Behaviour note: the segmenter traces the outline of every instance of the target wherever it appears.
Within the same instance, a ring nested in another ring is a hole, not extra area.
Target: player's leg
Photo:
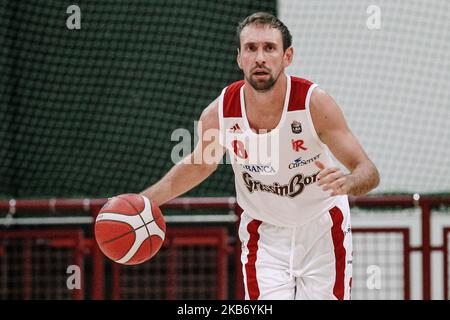
[[[273,226],[251,218],[244,212],[241,216],[239,234],[242,250],[241,257],[245,294],[245,300],[266,300],[270,299],[277,300],[292,300],[295,296],[295,279],[288,273],[289,265],[289,242],[290,236],[285,234],[290,229]]]
[[[326,214],[312,224],[303,228],[304,233],[309,233],[308,240],[310,245],[298,271],[296,299],[331,300],[337,299],[342,300],[351,299],[352,260],[352,238],[349,209],[345,205],[334,207]]]

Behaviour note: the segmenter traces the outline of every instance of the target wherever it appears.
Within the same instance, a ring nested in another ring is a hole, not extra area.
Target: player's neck
[[[269,91],[265,92],[260,92],[256,90],[250,85],[246,85],[244,88],[244,93],[245,103],[247,111],[255,111],[259,114],[264,115],[274,115],[279,114],[283,110],[285,99],[287,87],[287,80],[284,72],[280,74],[278,79],[274,85]]]

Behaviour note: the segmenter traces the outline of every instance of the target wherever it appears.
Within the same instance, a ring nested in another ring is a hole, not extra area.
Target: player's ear
[[[237,63],[240,69],[242,70],[241,61],[240,49],[238,47],[237,50]]]
[[[294,52],[292,45],[291,47],[287,48],[284,53],[284,66],[285,68],[289,66],[292,63]]]

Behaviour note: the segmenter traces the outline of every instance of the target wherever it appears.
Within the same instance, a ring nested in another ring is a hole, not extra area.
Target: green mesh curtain
[[[171,141],[171,133],[178,128],[185,128],[194,133],[194,122],[208,104],[220,94],[221,88],[243,76],[235,64],[236,51],[234,37],[237,23],[251,13],[262,10],[277,14],[275,1],[133,1],[98,0],[73,2],[56,0],[26,1],[0,1],[0,158],[0,196],[5,197],[88,197],[107,196],[125,192],[137,192],[158,180],[173,165],[170,154],[176,142]],[[234,195],[234,184],[231,167],[220,165],[218,171],[200,186],[188,194],[194,196]],[[81,8],[81,30],[70,30],[66,27],[67,9],[73,3]]]

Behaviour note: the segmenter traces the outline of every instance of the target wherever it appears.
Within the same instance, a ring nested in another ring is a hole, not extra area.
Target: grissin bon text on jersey
[[[308,185],[316,182],[319,172],[315,173],[310,176],[305,176],[302,174],[297,174],[291,178],[288,184],[282,185],[276,182],[270,185],[263,184],[261,181],[255,180],[249,173],[245,172],[242,175],[245,185],[251,194],[255,191],[263,191],[273,193],[279,196],[287,196],[292,198],[300,194],[304,189]]]

